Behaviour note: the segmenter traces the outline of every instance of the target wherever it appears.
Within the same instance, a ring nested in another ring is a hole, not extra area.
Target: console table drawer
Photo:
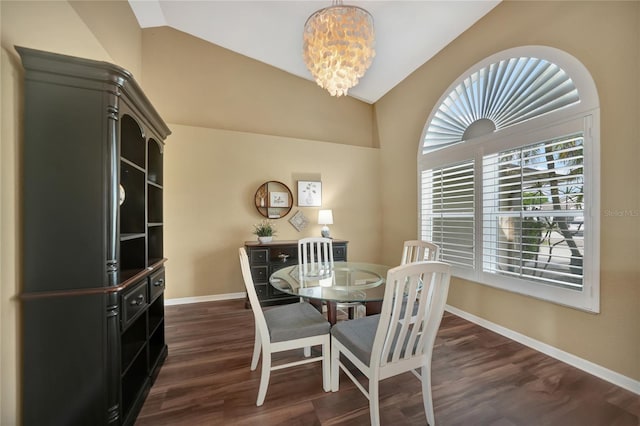
[[[297,244],[294,246],[282,246],[275,248],[275,247],[270,249],[269,260],[271,263],[276,262],[297,262],[298,253]]]
[[[344,245],[334,245],[333,247],[333,251],[334,261],[346,261],[347,259],[347,249],[346,244]]]
[[[267,282],[269,277],[268,272],[269,267],[266,265],[262,266],[253,266],[249,269],[251,269],[251,274],[254,282],[257,283],[263,283]]]
[[[269,253],[268,249],[255,249],[250,251],[250,263],[251,265],[258,264],[267,264],[268,260],[268,253]]]

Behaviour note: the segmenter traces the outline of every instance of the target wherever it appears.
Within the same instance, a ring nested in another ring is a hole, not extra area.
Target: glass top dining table
[[[334,265],[312,263],[304,266],[296,265],[283,268],[273,273],[270,277],[269,282],[275,288],[284,293],[313,300],[322,301],[327,303],[329,322],[333,325],[336,321],[336,303],[363,302],[367,308],[367,314],[378,313],[384,296],[386,276],[389,266],[376,264],[353,262],[335,262]]]

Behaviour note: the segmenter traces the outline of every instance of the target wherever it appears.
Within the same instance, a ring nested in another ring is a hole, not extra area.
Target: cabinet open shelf
[[[141,171],[124,161],[120,162],[120,185],[124,191],[124,199],[120,207],[120,234],[133,233],[145,233],[145,216],[146,206],[145,183],[146,181],[144,171]]]
[[[161,146],[158,142],[151,138],[148,145],[148,180],[162,187],[163,181],[163,171],[162,150]]]
[[[163,226],[153,226],[148,228],[148,254],[147,263],[152,264],[163,256]]]
[[[120,119],[121,139],[121,157],[139,166],[144,170],[145,166],[145,152],[146,148],[145,139],[142,133],[142,129],[131,115],[126,114]]]
[[[149,340],[149,362],[153,371],[155,369],[157,364],[162,360],[166,352],[165,347],[164,340],[165,342],[164,318],[158,325],[155,331],[151,336]]]
[[[145,234],[143,233],[131,233],[129,234],[121,234],[120,237],[120,241],[125,241],[143,238],[145,238]]]
[[[122,240],[120,242],[120,268],[125,270],[132,269],[143,269],[146,267],[145,248],[146,250],[145,243],[144,233],[142,238],[138,238]]]
[[[122,376],[122,398],[123,418],[127,418],[132,407],[137,400],[145,390],[145,384],[148,378],[146,352],[143,356],[138,356],[131,367],[126,374]]]
[[[147,195],[148,199],[148,222],[153,222],[157,223],[163,221],[162,209],[163,203],[163,193],[162,189],[152,184],[148,184],[148,191]]]
[[[147,342],[146,328],[143,317],[141,317],[129,327],[126,332],[124,332],[122,336],[121,359],[121,364],[122,374],[126,375],[132,364],[143,351]]]
[[[158,327],[164,319],[164,305],[163,296],[161,295],[152,303],[148,310],[148,316],[149,324],[148,328],[151,335],[153,335]]]
[[[121,157],[121,159],[122,163],[126,164],[132,168],[139,171],[143,173],[145,173],[145,171],[144,167],[140,166],[124,157]]]

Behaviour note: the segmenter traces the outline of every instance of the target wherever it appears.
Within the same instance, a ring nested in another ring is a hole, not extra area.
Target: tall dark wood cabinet
[[[112,64],[17,47],[24,67],[23,229],[22,354],[22,416],[24,425],[129,425],[133,423],[167,354],[164,332],[163,183],[163,145],[170,131],[128,71]]]

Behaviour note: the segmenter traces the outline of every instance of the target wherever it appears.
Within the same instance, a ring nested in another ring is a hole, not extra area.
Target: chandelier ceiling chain
[[[340,96],[347,95],[348,90],[358,84],[359,80],[370,66],[375,55],[373,18],[369,12],[362,8],[355,6],[346,6],[339,0],[333,2],[332,6],[315,11],[307,20],[304,27],[303,42],[303,55],[305,63],[318,85],[326,90],[333,96]]]

